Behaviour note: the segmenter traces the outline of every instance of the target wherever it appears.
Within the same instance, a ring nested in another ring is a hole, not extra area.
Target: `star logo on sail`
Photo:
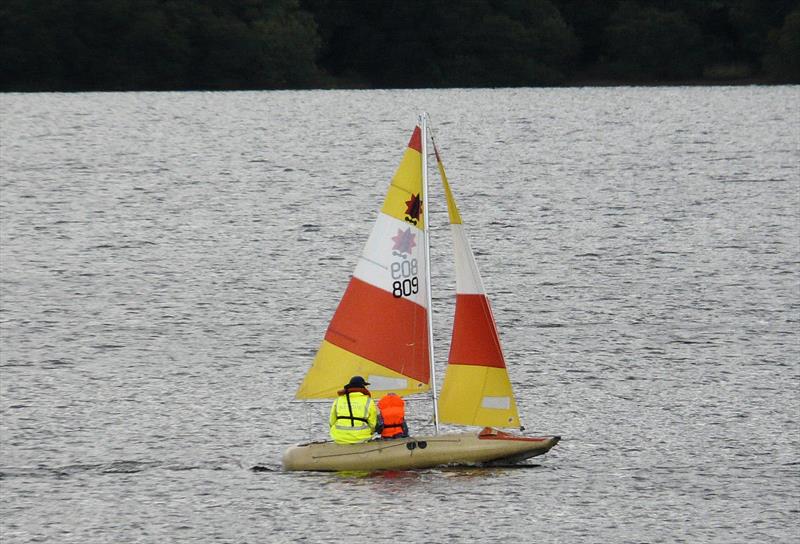
[[[391,238],[394,242],[393,251],[395,251],[406,254],[410,254],[416,245],[415,239],[416,235],[412,233],[410,227],[403,231],[402,229],[398,229],[397,235]]]
[[[405,212],[406,218],[405,216],[406,221],[416,225],[420,218],[420,215],[422,211],[422,201],[419,194],[412,194],[410,199],[407,201],[405,201],[407,208]]]

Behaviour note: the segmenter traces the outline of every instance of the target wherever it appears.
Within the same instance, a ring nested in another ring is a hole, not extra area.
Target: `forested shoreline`
[[[556,86],[561,85],[646,84],[800,83],[800,1],[794,0],[350,0],[5,0],[0,8],[0,91],[182,90]]]

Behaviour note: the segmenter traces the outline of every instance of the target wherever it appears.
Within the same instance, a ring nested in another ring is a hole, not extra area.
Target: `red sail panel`
[[[426,312],[423,307],[405,298],[396,298],[391,294],[353,276],[330,324],[325,339],[336,346],[423,383],[429,383],[429,366]]]
[[[410,140],[407,147],[415,150],[421,153],[421,130],[418,125],[413,132]]]
[[[479,294],[457,294],[453,331],[449,360],[450,364],[472,365],[501,368],[505,368],[504,359],[493,316],[486,296]]]

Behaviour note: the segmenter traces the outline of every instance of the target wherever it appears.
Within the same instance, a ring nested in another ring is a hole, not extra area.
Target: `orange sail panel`
[[[417,381],[427,381],[429,373],[426,309],[415,303],[373,286],[354,277],[348,286],[325,336],[327,341],[349,352],[396,371]]]
[[[423,219],[421,136],[419,126],[412,135],[388,190],[382,206],[347,289],[339,304],[312,365],[295,397],[301,399],[336,397],[338,390],[354,375],[364,376],[370,384],[369,388],[376,397],[389,392],[405,395],[426,391],[430,388],[429,351],[427,328],[427,260],[425,252],[425,227]]]
[[[461,217],[447,179],[441,158],[434,144],[439,171],[445,190],[454,244],[456,276],[456,307],[449,359],[438,404],[441,422],[480,426],[520,427],[519,417],[496,326],[475,259],[466,236]]]
[[[457,294],[456,301],[456,307],[449,360],[450,363],[505,368],[504,358],[488,299],[484,295],[468,294]]]

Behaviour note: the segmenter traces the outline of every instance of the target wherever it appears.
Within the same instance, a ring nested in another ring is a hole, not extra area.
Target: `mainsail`
[[[376,398],[387,392],[405,395],[430,390],[430,361],[429,357],[427,260],[425,238],[427,234],[423,211],[422,152],[421,130],[416,127],[392,181],[380,212],[353,275],[332,319],[312,365],[296,394],[297,399],[332,398],[337,396],[337,391],[354,375],[364,376],[370,384],[370,389]]]
[[[461,217],[447,179],[441,158],[434,142],[434,147],[439,171],[445,191],[454,245],[456,280],[456,307],[448,363],[439,400],[439,415],[442,422],[466,425],[509,427],[520,427],[519,417],[494,319],[478,268],[464,230]]]

